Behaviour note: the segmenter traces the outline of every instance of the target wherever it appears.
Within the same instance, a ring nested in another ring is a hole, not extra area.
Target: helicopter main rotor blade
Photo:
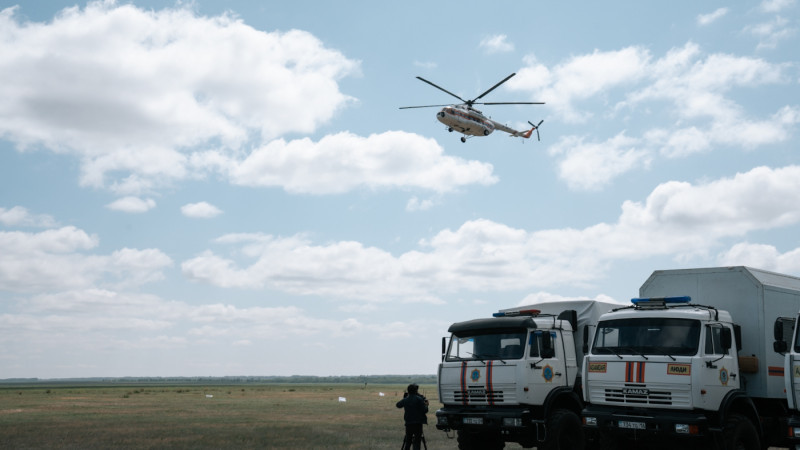
[[[421,77],[417,76],[416,78],[440,90],[460,100],[465,103],[469,103],[468,102],[457,95]]]
[[[471,101],[473,104],[476,100],[480,99],[501,85],[507,81],[511,78],[517,74],[513,73],[507,77],[493,86],[493,87],[489,89],[482,94]]]
[[[473,104],[494,105],[512,105],[516,104],[523,105],[521,104],[536,105],[542,105],[546,103],[542,102],[489,102],[483,103],[478,102]]]
[[[413,106],[399,107],[399,109],[407,109],[422,108],[441,107],[452,106],[449,104],[444,104],[442,105],[429,105],[417,106]]]

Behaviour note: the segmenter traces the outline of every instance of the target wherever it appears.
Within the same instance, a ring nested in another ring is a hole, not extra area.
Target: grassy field
[[[404,432],[402,413],[394,404],[402,397],[404,386],[400,385],[284,385],[183,386],[67,386],[0,387],[0,448],[64,448],[87,449],[130,448],[213,448],[392,449],[401,447]],[[430,401],[429,424],[425,429],[429,449],[457,448],[456,442],[434,427],[436,409],[440,406],[434,386],[424,385],[420,390]]]

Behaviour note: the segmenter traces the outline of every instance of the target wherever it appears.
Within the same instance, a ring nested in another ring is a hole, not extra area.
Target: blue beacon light
[[[648,298],[632,298],[631,301],[635,306],[641,303],[652,302],[662,302],[666,304],[691,303],[691,296],[679,296],[677,297]]]

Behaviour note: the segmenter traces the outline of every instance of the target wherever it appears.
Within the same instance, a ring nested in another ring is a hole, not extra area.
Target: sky
[[[190,1],[0,2],[0,379],[143,376],[328,375],[435,374],[450,323],[484,317],[502,308],[561,299],[595,299],[628,302],[653,270],[740,265],[800,276],[800,60],[800,2],[796,0],[673,2],[452,2]],[[420,76],[466,99],[473,99],[513,72],[517,75],[481,100],[492,102],[546,102],[542,105],[478,106],[491,118],[520,130],[541,120],[541,140],[515,138],[501,132],[463,142],[435,119],[436,109],[398,109],[403,106],[446,104],[458,100],[414,78]]]

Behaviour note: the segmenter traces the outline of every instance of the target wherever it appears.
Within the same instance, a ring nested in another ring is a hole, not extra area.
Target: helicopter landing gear
[[[466,143],[466,137],[462,136],[460,139],[462,143]]]

